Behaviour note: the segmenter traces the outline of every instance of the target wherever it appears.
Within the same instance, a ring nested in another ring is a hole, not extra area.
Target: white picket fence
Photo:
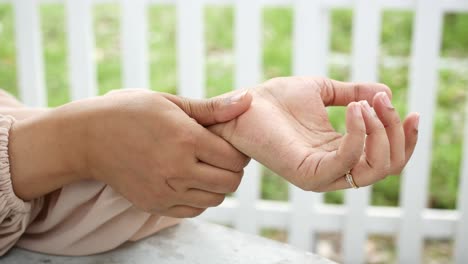
[[[38,5],[45,2],[63,2],[66,6],[71,93],[73,100],[93,96],[97,93],[95,62],[93,57],[94,43],[91,6],[96,3],[120,2],[122,6],[121,36],[122,43],[123,87],[149,87],[147,24],[147,4],[174,4],[177,8],[177,38],[178,90],[181,95],[200,98],[204,97],[205,85],[204,66],[203,7],[208,4],[227,4],[235,7],[235,87],[244,87],[261,82],[261,8],[265,6],[290,6],[294,7],[293,72],[298,75],[327,75],[327,64],[329,49],[329,9],[339,7],[354,8],[352,51],[352,80],[377,81],[379,42],[382,9],[406,9],[415,11],[414,30],[410,68],[409,109],[421,113],[419,144],[402,180],[401,207],[385,207],[369,206],[370,187],[346,191],[344,206],[323,204],[323,195],[302,191],[291,186],[289,202],[279,202],[260,200],[260,165],[253,161],[248,167],[242,184],[235,197],[227,199],[220,207],[208,210],[202,217],[213,221],[230,224],[243,231],[257,233],[261,227],[287,229],[289,243],[313,251],[317,232],[343,232],[343,258],[346,263],[363,263],[365,259],[364,247],[368,234],[397,234],[398,260],[402,263],[421,263],[423,238],[455,238],[454,258],[456,263],[468,263],[468,154],[464,157],[457,211],[425,209],[430,170],[433,114],[435,108],[442,21],[444,12],[468,12],[468,0],[216,0],[4,0],[0,2],[14,4],[17,45],[19,89],[22,100],[30,106],[42,106],[46,104],[46,93]],[[464,142],[464,153],[468,153],[468,141]]]

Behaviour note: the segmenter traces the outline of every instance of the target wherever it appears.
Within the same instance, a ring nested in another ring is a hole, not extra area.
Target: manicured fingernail
[[[359,105],[359,104],[353,102],[353,103],[350,104],[350,106],[354,115],[357,117],[362,117],[362,113],[361,108]]]
[[[368,102],[364,100],[362,101],[360,101],[360,103],[369,114],[373,114],[373,112]]]
[[[379,95],[383,103],[386,107],[390,109],[394,109],[394,108],[388,96],[385,92],[381,92],[380,94],[379,92]]]
[[[225,100],[225,104],[229,105],[230,104],[234,104],[239,102],[242,101],[243,97],[247,94],[248,90],[244,90],[246,91],[240,92],[230,97],[227,97]]]
[[[415,122],[414,127],[417,132],[418,132],[419,128],[420,115],[421,114],[417,113],[416,121]]]

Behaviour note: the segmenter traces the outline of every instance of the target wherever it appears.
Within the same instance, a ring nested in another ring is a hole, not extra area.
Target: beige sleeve
[[[16,245],[34,251],[60,255],[86,255],[98,253],[113,249],[127,241],[134,241],[150,235],[164,228],[178,223],[178,219],[169,218],[150,214],[139,210],[109,186],[96,181],[84,181],[66,186],[47,196],[44,201],[44,206],[37,218],[30,224]]]
[[[90,180],[73,183],[43,197],[29,202],[24,202],[16,196],[13,190],[9,169],[8,146],[8,133],[14,119],[7,116],[0,115],[0,256],[4,255],[11,247],[16,246],[39,252],[61,255],[86,255],[98,253],[113,249],[127,241],[134,241],[150,235],[164,228],[178,223],[178,219],[149,214],[139,210],[109,186],[97,181]]]
[[[9,129],[14,121],[13,117],[0,115],[0,256],[4,255],[10,248],[14,246],[29,225],[37,215],[42,207],[43,199],[39,199],[28,202],[24,202],[15,195],[11,182],[8,151],[8,141]]]

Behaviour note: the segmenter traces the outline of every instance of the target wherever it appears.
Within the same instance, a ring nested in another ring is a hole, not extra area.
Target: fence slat
[[[203,98],[205,95],[205,64],[203,18],[203,8],[201,0],[184,1],[186,0],[177,0],[177,52],[178,74],[178,94],[192,98]]]
[[[426,207],[428,179],[430,172],[432,141],[433,116],[436,105],[436,94],[438,77],[437,62],[439,57],[442,21],[442,14],[438,0],[418,0],[416,10],[413,31],[412,56],[410,66],[409,109],[421,113],[419,130],[425,132],[419,134],[418,143],[411,160],[406,169],[402,182],[401,204],[403,208],[403,216],[398,238],[399,263],[420,263],[422,250],[422,223],[421,212]]]
[[[357,0],[354,7],[353,21],[352,60],[351,79],[354,81],[377,81],[378,77],[378,51],[380,36],[381,14],[380,9],[375,1]],[[354,263],[365,263],[364,249],[367,237],[367,227],[361,223],[366,223],[366,217],[365,212],[369,203],[370,187],[366,187],[358,190],[351,189],[346,191],[345,197],[346,199],[347,215],[344,227],[343,238],[343,258],[345,262]],[[354,179],[359,183],[358,177]]]
[[[76,100],[93,96],[97,94],[96,73],[94,56],[95,52],[94,47],[93,20],[91,8],[92,8],[92,0],[82,0],[78,1],[74,0],[66,0],[66,7],[68,36],[68,51],[69,61],[71,96],[72,100]]]
[[[260,51],[262,40],[260,34],[261,21],[260,20],[260,7],[256,0],[238,0],[235,5],[235,44],[235,87],[239,89],[246,88],[258,84],[261,78],[261,55]],[[245,232],[256,234],[258,230],[255,203],[259,197],[260,189],[261,167],[256,161],[251,161],[247,168],[239,189],[236,193],[236,197],[239,202],[235,223],[236,228]]]
[[[147,7],[146,0],[122,0],[122,10],[121,33],[122,52],[123,78],[122,82],[125,88],[149,88],[149,76],[148,53],[147,30],[148,32]]]
[[[14,1],[15,27],[17,54],[17,60],[18,82],[20,97],[25,104],[32,107],[42,107],[47,104],[44,74],[44,67],[42,41],[40,30],[40,19],[38,11],[38,3],[34,0],[24,0],[22,1]]]
[[[308,0],[297,0],[294,5],[293,66],[293,75],[311,75],[326,76],[327,70],[328,38],[329,19],[328,12],[323,12],[320,5],[320,1],[316,0],[312,1]],[[288,240],[290,244],[303,249],[313,251],[315,246],[315,240],[316,232],[312,221],[306,216],[314,212],[316,205],[321,203],[323,195],[318,193],[306,192],[292,185],[291,184],[289,189],[291,206],[291,219],[288,226]]]
[[[455,240],[454,257],[455,263],[460,264],[468,263],[468,252],[467,248],[468,242],[468,177],[468,110],[468,100],[465,106],[465,115],[463,147],[463,156],[462,167],[460,177],[460,183],[458,193],[458,204],[457,204],[459,215],[458,224],[456,230]]]
[[[320,4],[321,0],[295,0],[294,11],[293,60],[293,75],[314,75],[327,76],[327,62],[329,42],[329,12],[324,9]]]

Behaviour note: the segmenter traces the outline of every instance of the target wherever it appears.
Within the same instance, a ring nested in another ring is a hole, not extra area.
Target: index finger
[[[366,100],[371,106],[373,102],[373,98],[377,93],[381,92],[385,92],[391,100],[392,96],[392,93],[389,87],[384,84],[378,83],[365,83],[343,82],[330,79],[324,78],[319,82],[320,88],[320,94],[325,106],[345,106],[352,102],[358,102],[356,101]]]
[[[206,128],[200,127],[196,142],[195,151],[195,155],[199,160],[203,162],[219,168],[229,170],[234,172],[238,172],[242,171],[244,167],[249,163],[250,158],[236,149],[228,142],[213,133]]]

